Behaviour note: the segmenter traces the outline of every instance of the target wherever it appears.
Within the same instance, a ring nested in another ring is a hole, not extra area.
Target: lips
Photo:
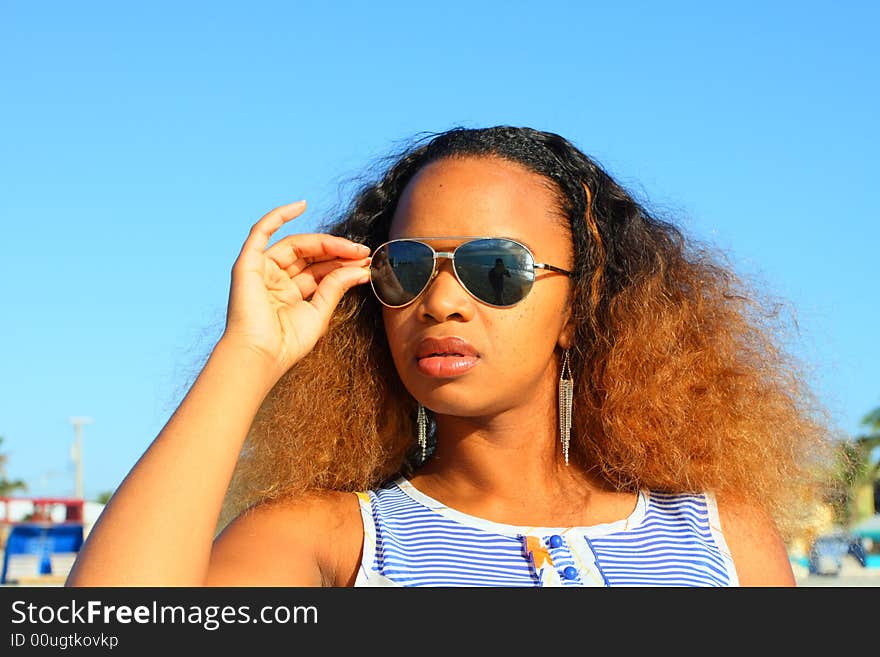
[[[450,337],[438,338],[429,337],[425,338],[419,343],[416,354],[417,359],[433,356],[479,357],[478,353],[471,345],[461,338],[453,336]]]
[[[462,375],[477,365],[479,358],[479,354],[470,344],[458,337],[447,337],[445,338],[425,338],[419,344],[416,354],[416,362],[418,370],[423,374],[430,377],[451,378]]]

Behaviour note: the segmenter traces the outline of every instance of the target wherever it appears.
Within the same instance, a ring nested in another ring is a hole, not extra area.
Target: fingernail
[[[370,248],[366,245],[365,245],[362,244],[358,245],[360,250],[366,253],[368,253],[370,252]]]

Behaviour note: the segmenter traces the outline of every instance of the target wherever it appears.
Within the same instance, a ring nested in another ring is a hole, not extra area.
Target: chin
[[[484,386],[478,389],[466,386],[454,386],[446,384],[431,388],[423,386],[408,389],[415,392],[416,399],[430,411],[436,414],[458,417],[480,417],[500,413],[503,409],[498,396],[494,393],[490,399],[485,395],[487,391]]]

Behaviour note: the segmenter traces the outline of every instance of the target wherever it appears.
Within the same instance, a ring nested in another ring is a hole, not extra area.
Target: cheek
[[[558,343],[564,320],[562,305],[545,303],[525,306],[508,320],[498,323],[497,330],[499,337],[496,348],[508,367],[518,368],[526,377],[544,377]]]
[[[505,311],[507,313],[498,317],[489,328],[490,341],[493,359],[499,367],[511,372],[535,370],[545,359],[546,346],[544,343],[551,339],[552,328],[542,321],[534,309],[525,308]]]
[[[403,357],[404,346],[408,338],[407,324],[401,311],[395,311],[383,310],[383,322],[387,339],[391,353],[395,361]]]

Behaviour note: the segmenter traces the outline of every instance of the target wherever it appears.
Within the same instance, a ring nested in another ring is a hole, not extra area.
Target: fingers
[[[335,258],[357,259],[369,255],[369,249],[344,238],[321,233],[291,235],[280,240],[273,247],[266,248],[273,234],[286,222],[301,215],[306,207],[306,201],[302,200],[275,208],[253,225],[237,259],[234,270],[261,271],[266,258],[271,259],[282,270],[288,270],[293,266],[289,273],[295,273],[303,270],[312,263]]]
[[[338,267],[322,278],[316,289],[310,302],[327,322],[346,291],[352,287],[369,281],[369,274],[359,267]]]
[[[302,298],[307,299],[314,293],[323,278],[337,269],[343,267],[354,267],[360,270],[362,274],[369,275],[369,268],[370,257],[357,260],[342,261],[337,259],[313,264],[301,272],[295,274],[288,271],[291,280],[297,287]]]
[[[294,275],[313,263],[336,259],[360,259],[369,255],[369,248],[364,245],[360,245],[345,238],[321,233],[291,235],[281,239],[266,250],[265,255],[271,259],[282,269],[287,270],[289,274]]]
[[[250,251],[262,253],[268,244],[271,237],[284,223],[302,214],[306,207],[306,201],[302,200],[294,203],[280,206],[272,210],[261,218],[252,228],[242,248],[242,252]]]

